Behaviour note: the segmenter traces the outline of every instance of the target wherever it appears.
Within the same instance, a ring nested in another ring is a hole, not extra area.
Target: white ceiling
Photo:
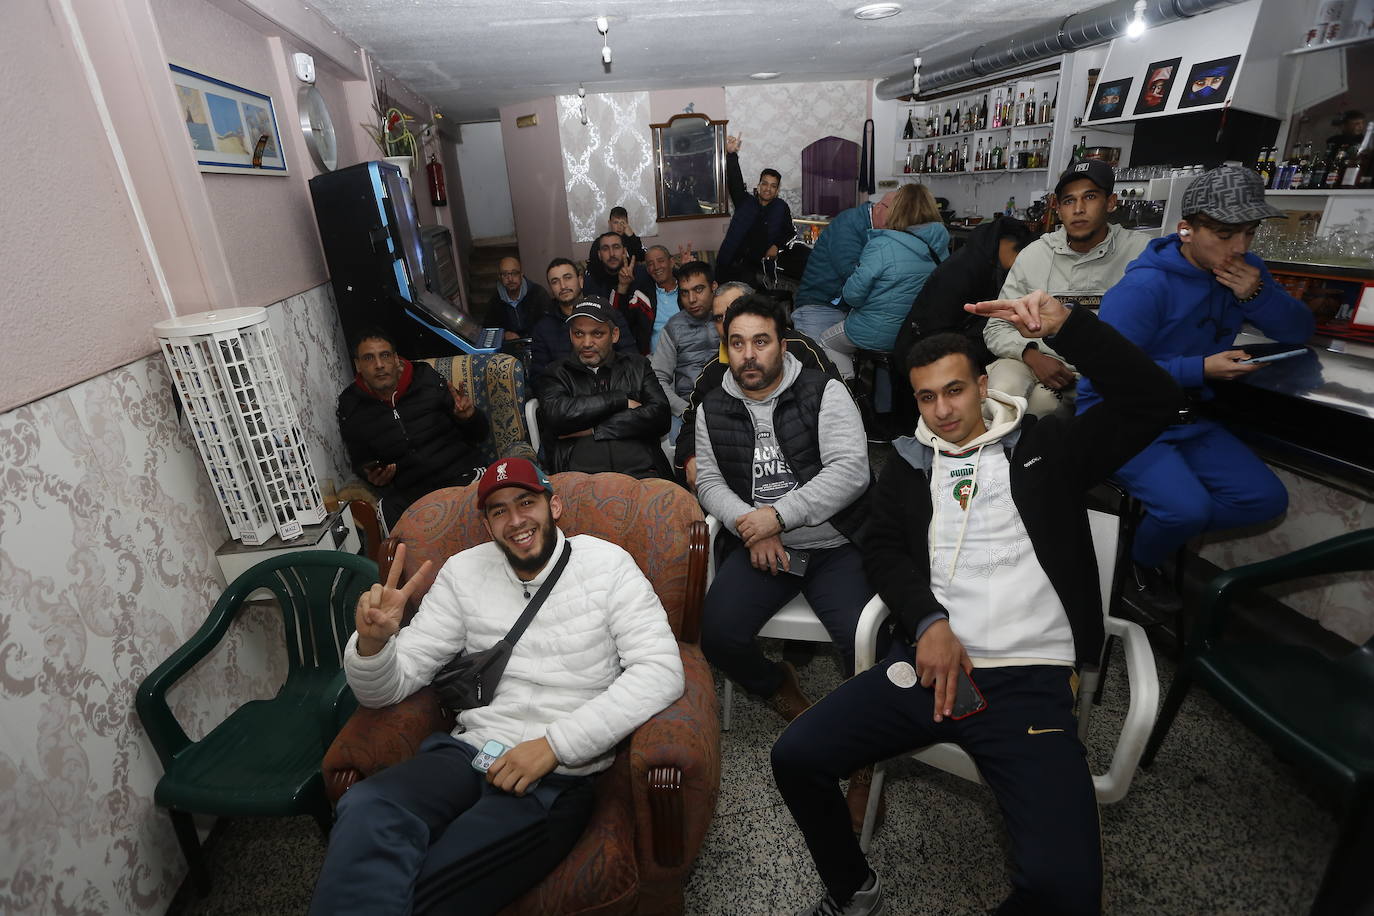
[[[795,82],[883,77],[910,67],[917,51],[928,58],[972,47],[1030,26],[1057,22],[1073,11],[1096,5],[1094,0],[901,0],[904,11],[894,18],[866,22],[853,18],[853,10],[865,0],[334,0],[308,0],[341,31],[371,52],[378,64],[437,105],[445,116],[460,121],[494,119],[501,105],[575,91],[580,81],[591,92],[748,83],[751,72],[779,71],[779,80]],[[613,64],[605,69],[601,61],[602,40],[594,21],[599,14],[608,17]]]

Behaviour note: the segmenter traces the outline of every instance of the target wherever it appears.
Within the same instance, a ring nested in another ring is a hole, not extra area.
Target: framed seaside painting
[[[180,109],[201,172],[267,175],[288,175],[280,133],[271,97],[172,63],[170,67]]]

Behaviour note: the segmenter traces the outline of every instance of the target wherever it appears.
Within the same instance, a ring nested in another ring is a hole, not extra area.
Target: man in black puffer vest
[[[469,484],[484,471],[485,460],[478,447],[488,434],[488,422],[465,391],[457,391],[429,365],[399,358],[387,333],[376,328],[363,331],[352,348],[356,379],[339,395],[337,411],[341,432],[353,469],[379,490],[384,518],[391,527],[412,502],[435,489]]]
[[[702,647],[707,659],[789,721],[809,706],[790,663],[774,664],[761,652],[755,637],[765,623],[799,592],[804,595],[839,649],[846,675],[853,673],[854,631],[862,608],[872,595],[855,542],[864,513],[870,477],[866,441],[859,413],[844,384],[817,370],[804,368],[787,350],[783,308],[770,298],[753,293],[734,302],[724,315],[725,341],[730,371],[720,386],[704,396],[696,417],[697,494],[705,511],[718,519],[736,547],[718,561],[718,571],[704,602]]]

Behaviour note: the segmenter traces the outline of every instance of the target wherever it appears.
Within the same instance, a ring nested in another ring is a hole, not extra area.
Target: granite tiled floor
[[[1307,911],[1336,835],[1334,806],[1199,690],[1185,704],[1152,770],[1139,773],[1126,799],[1101,809],[1108,913],[1122,916],[1215,914],[1288,915]],[[986,788],[901,760],[889,768],[887,825],[874,838],[871,861],[886,883],[891,916],[984,914],[996,907],[1008,888],[1004,835],[998,810]],[[722,736],[723,781],[716,817],[686,889],[688,914],[785,914],[814,900],[821,890],[805,847],[772,782],[767,753],[782,724],[764,705],[737,691],[733,729]],[[312,821],[245,819],[226,824],[212,847],[215,888],[201,900],[180,897],[169,912],[181,914],[284,914],[304,912],[324,848]],[[1095,771],[1106,766],[1109,737],[1124,712],[1123,680],[1111,677],[1088,745]],[[809,694],[818,696],[839,682],[838,663],[824,650],[800,671]],[[1160,677],[1166,690],[1173,665],[1159,658]]]

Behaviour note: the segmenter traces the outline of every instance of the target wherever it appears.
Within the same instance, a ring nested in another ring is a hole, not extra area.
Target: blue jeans
[[[477,750],[443,732],[427,737],[414,757],[354,785],[342,797],[310,909],[311,916],[406,914],[437,909],[442,912],[493,913],[525,892],[564,859],[582,833],[594,803],[593,778],[547,774],[533,791],[520,798],[494,788],[469,765]]]
[[[792,321],[794,328],[814,340],[818,340],[821,333],[837,323],[843,321],[849,312],[837,306],[826,304],[804,304],[795,309],[792,314]]]

